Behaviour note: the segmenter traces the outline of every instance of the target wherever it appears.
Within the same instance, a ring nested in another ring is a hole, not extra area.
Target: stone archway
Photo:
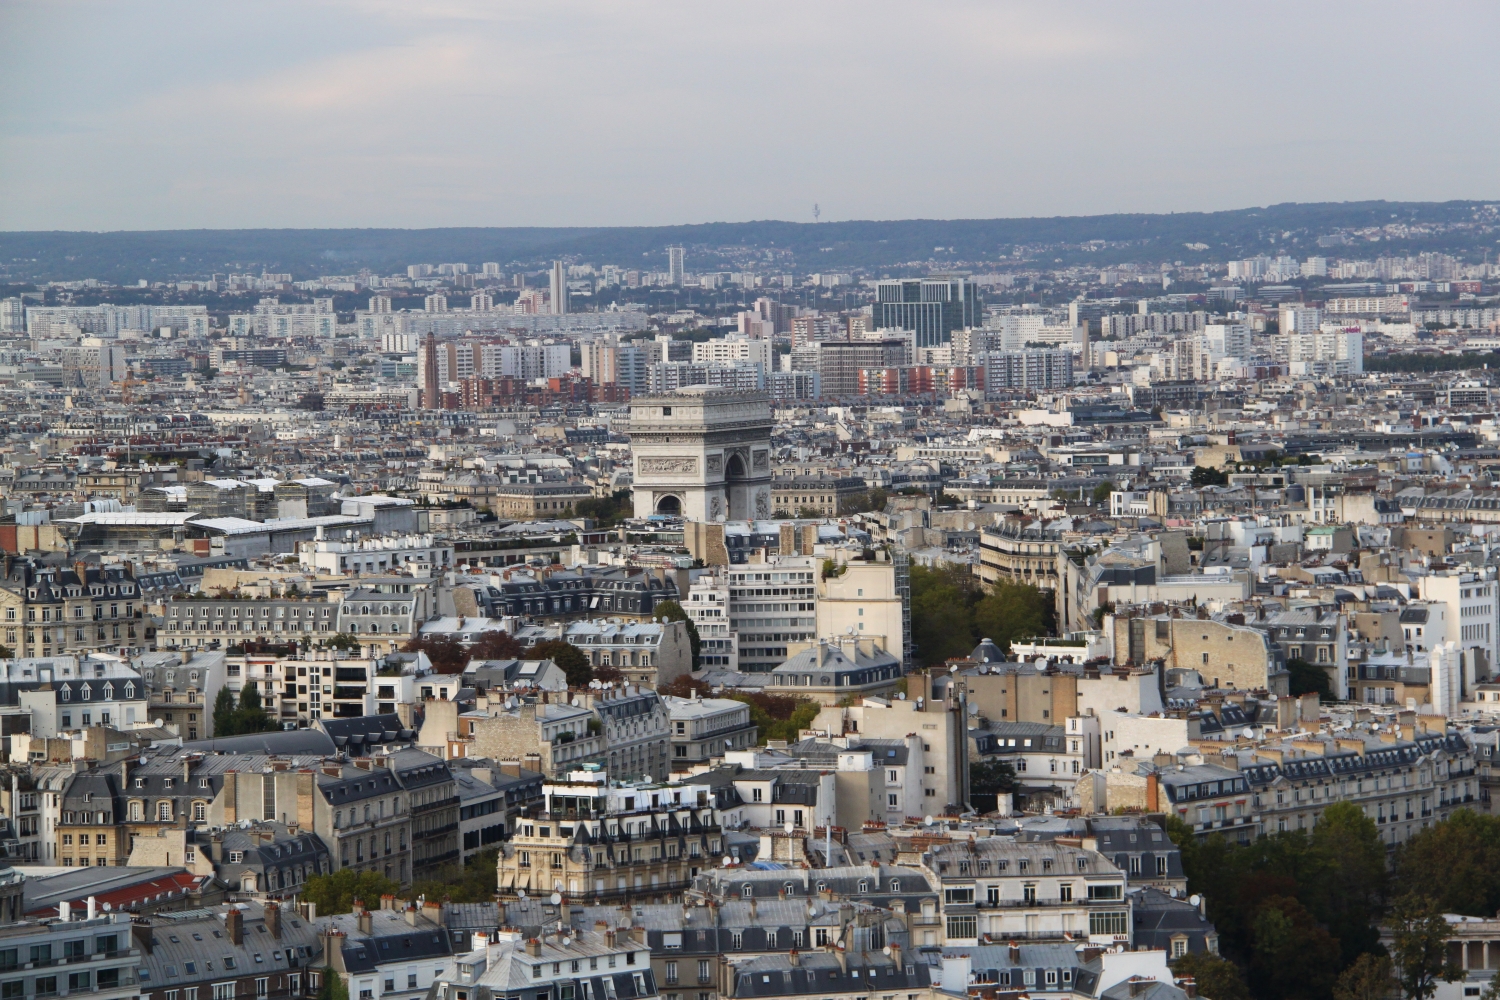
[[[658,498],[655,507],[655,512],[667,516],[678,517],[682,516],[683,510],[681,497],[675,494],[667,494]]]

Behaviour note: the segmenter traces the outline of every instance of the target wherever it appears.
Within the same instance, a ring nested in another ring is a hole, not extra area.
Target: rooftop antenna
[[[820,207],[816,202],[813,209],[813,212],[815,223],[819,220],[820,216]]]

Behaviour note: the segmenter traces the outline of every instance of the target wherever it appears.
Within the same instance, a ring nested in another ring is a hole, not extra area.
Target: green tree
[[[215,701],[215,736],[222,736],[251,734],[279,730],[280,724],[272,719],[264,709],[258,689],[255,682],[247,682],[241,691],[238,706],[227,714],[228,724],[224,732],[219,729],[220,708],[224,702],[223,695],[228,689],[221,689],[221,694]]]
[[[1108,503],[1111,493],[1116,490],[1116,484],[1109,481],[1099,483],[1095,486],[1092,492],[1092,498],[1095,504],[1103,505]]]
[[[1378,923],[1386,896],[1389,876],[1387,852],[1375,822],[1358,805],[1340,801],[1326,808],[1313,829],[1309,847],[1315,861],[1304,878],[1311,891],[1303,893],[1318,920],[1341,942],[1343,966],[1351,964],[1363,954],[1379,950]]]
[[[889,499],[889,494],[886,490],[879,488],[869,490],[854,494],[844,498],[840,504],[840,514],[847,515],[869,512],[877,512],[884,509]]]
[[[922,664],[929,666],[939,665],[948,659],[968,656],[976,643],[973,621],[973,605],[979,597],[977,585],[970,574],[958,568],[946,567],[941,569],[913,566],[910,571],[912,634]]]
[[[414,881],[408,891],[409,897],[422,896],[431,900],[444,900],[456,903],[492,902],[496,893],[496,871],[499,849],[495,848],[476,854],[462,864],[450,864],[439,869],[427,879]]]
[[[597,527],[602,528],[612,527],[633,516],[633,494],[631,490],[615,490],[610,496],[603,498],[591,498],[580,501],[574,506],[572,513],[576,517],[593,519]]]
[[[527,653],[529,659],[550,659],[564,671],[570,688],[586,687],[592,679],[607,679],[598,676],[598,672],[592,668],[587,656],[575,646],[562,640],[553,640],[536,644]]]
[[[1323,702],[1333,701],[1331,686],[1326,670],[1303,659],[1294,658],[1287,661],[1287,667],[1289,674],[1289,693],[1295,696],[1315,691]]]
[[[739,692],[728,694],[731,699],[741,701],[749,706],[752,723],[757,726],[759,738],[762,745],[771,739],[795,741],[800,731],[810,726],[820,710],[820,705],[808,699],[795,699],[789,696],[773,695],[760,692]]]
[[[1404,843],[1396,854],[1392,890],[1397,896],[1418,894],[1433,898],[1442,911],[1477,916],[1493,915],[1500,907],[1500,819],[1461,808],[1443,822],[1419,832]]]
[[[989,637],[1003,650],[1007,651],[1014,640],[1047,634],[1049,600],[1044,592],[1033,586],[1002,581],[995,584],[991,592],[980,599],[974,607],[973,616],[975,628],[981,638]]]
[[[236,706],[233,694],[228,687],[221,687],[216,697],[212,713],[213,723],[213,736],[218,737],[237,735],[236,720],[234,716]]]
[[[1195,486],[1217,486],[1228,485],[1228,475],[1220,469],[1209,467],[1195,466],[1190,476],[1190,483]]]
[[[1215,1000],[1252,1000],[1239,966],[1223,957],[1204,951],[1200,952],[1189,952],[1171,963],[1171,969],[1176,977],[1191,977],[1195,982],[1197,995]]]
[[[1463,977],[1465,970],[1448,958],[1448,943],[1451,931],[1440,906],[1430,897],[1412,894],[1399,898],[1393,905],[1389,921],[1392,932],[1391,956],[1396,968],[1402,995],[1407,1000],[1428,1000],[1435,993],[1438,981],[1452,982]]]
[[[701,639],[695,624],[677,601],[666,601],[654,606],[653,615],[666,621],[680,621],[685,623],[691,649],[691,669],[695,672],[699,670],[701,665]]]
[[[970,795],[976,809],[982,812],[988,812],[998,808],[998,794],[1016,791],[1017,784],[1015,771],[1009,763],[999,760],[979,760],[970,763],[969,768]]]
[[[301,895],[303,900],[315,903],[319,915],[351,912],[354,899],[359,899],[368,907],[378,908],[380,897],[386,894],[395,894],[399,889],[398,884],[374,872],[344,868],[325,875],[313,875],[307,880]]]
[[[326,640],[325,646],[331,649],[346,650],[359,650],[360,644],[356,637],[347,633],[338,633]]]
[[[340,974],[333,967],[325,966],[322,971],[318,1000],[349,1000],[347,985]]]
[[[1333,1000],[1394,1000],[1399,989],[1390,957],[1371,953],[1360,954],[1341,974],[1333,990]]]
[[[1323,1000],[1330,995],[1337,978],[1341,951],[1339,943],[1323,928],[1319,926],[1300,901],[1284,896],[1272,896],[1263,901],[1257,910],[1253,921],[1254,951],[1251,974],[1257,996],[1286,998],[1290,1000]]]
[[[4,659],[13,658],[15,654],[13,649],[11,647],[0,645],[0,659]]]

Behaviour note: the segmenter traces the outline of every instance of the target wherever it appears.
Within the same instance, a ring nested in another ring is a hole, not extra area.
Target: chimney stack
[[[241,911],[236,908],[232,908],[225,913],[225,927],[231,942],[237,946],[243,944],[243,917]]]
[[[276,941],[281,939],[281,913],[280,904],[275,901],[267,901],[264,915],[265,925]]]

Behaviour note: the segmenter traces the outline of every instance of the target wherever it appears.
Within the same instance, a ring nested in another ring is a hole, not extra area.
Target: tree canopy
[[[576,647],[562,640],[553,640],[545,642],[537,643],[528,651],[528,659],[550,659],[564,671],[570,688],[587,687],[590,681],[596,679],[607,679],[598,677],[598,672],[590,664],[587,656]]]
[[[318,915],[351,912],[354,899],[359,899],[368,907],[378,908],[380,897],[385,894],[396,894],[399,890],[398,884],[373,871],[357,871],[348,867],[333,872],[309,877],[301,893],[301,899],[316,904]],[[494,878],[492,865],[490,879]]]
[[[215,701],[212,714],[214,737],[221,737],[259,733],[279,730],[282,726],[265,711],[255,682],[247,681],[242,690],[237,705],[232,691],[226,687],[221,687]]]
[[[1033,586],[1000,582],[986,595],[975,577],[962,567],[928,568],[914,565],[911,569],[912,631],[919,661],[928,666],[941,664],[947,659],[967,656],[982,638],[990,638],[1003,650],[1015,639],[1048,634],[1056,615],[1049,595]]]

